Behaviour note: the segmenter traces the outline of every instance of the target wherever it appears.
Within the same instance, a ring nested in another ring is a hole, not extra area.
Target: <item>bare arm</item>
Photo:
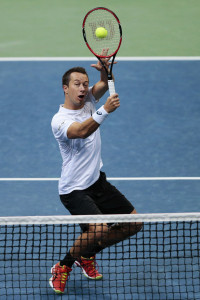
[[[85,121],[81,123],[77,122],[72,123],[68,129],[67,131],[67,135],[69,139],[82,138],[86,138],[92,134],[94,132],[95,132],[100,125],[96,122],[94,120],[91,116],[90,118]]]
[[[72,123],[69,127],[67,131],[67,136],[69,139],[82,138],[84,139],[91,135],[91,134],[97,130],[100,125],[91,117],[90,118],[81,123],[77,122]],[[109,97],[104,105],[104,108],[108,114],[116,110],[120,105],[118,94],[115,94]]]
[[[105,94],[108,89],[108,85],[107,74],[105,70],[103,68],[101,71],[101,76],[100,81],[99,81],[93,86],[92,93],[96,100],[98,100]]]

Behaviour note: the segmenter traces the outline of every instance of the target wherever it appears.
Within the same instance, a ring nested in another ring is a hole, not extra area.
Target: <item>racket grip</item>
[[[110,96],[111,95],[115,93],[115,85],[113,80],[108,80],[108,84]]]

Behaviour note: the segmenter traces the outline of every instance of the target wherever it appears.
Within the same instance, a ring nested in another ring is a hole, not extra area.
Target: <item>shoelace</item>
[[[63,268],[62,271],[60,268],[59,271],[58,270],[55,276],[58,277],[60,274],[61,278],[61,280],[60,278],[61,283],[65,283],[68,278],[70,278],[70,273],[68,272],[64,272]]]
[[[90,260],[82,259],[82,264],[86,269],[87,267],[87,270],[91,272],[92,275],[95,275],[98,271],[99,267],[96,261],[92,260]]]

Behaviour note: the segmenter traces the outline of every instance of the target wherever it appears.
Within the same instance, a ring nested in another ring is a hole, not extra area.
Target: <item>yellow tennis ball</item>
[[[96,36],[96,37],[101,38],[105,38],[106,37],[108,32],[107,31],[104,27],[98,27],[95,32]]]

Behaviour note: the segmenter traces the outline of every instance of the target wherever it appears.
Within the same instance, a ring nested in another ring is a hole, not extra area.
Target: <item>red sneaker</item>
[[[103,275],[98,272],[98,269],[96,269],[97,264],[95,260],[95,259],[94,255],[93,257],[87,258],[82,257],[78,260],[75,261],[76,266],[80,267],[82,269],[83,275],[90,279],[97,280],[98,280],[102,279]]]
[[[49,279],[49,283],[52,288],[55,292],[59,294],[64,293],[65,288],[66,284],[66,282],[69,278],[69,274],[72,270],[72,269],[64,265],[62,266],[60,266],[60,263],[58,263],[51,268],[51,272],[53,276]]]

